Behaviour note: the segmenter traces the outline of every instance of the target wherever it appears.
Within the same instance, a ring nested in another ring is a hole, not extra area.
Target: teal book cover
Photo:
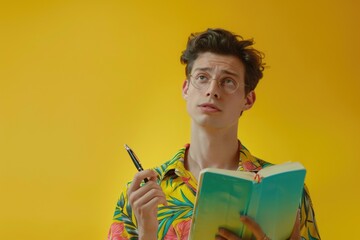
[[[270,239],[275,240],[282,240],[290,237],[295,221],[296,216],[300,203],[306,172],[305,168],[299,162],[289,162],[268,167],[261,170],[257,173],[208,168],[203,170],[200,174],[198,191],[196,198],[192,223],[189,240],[210,239],[214,239],[219,227],[223,227],[228,229],[244,239],[252,239],[252,235],[239,220],[240,214],[249,216],[255,220]]]

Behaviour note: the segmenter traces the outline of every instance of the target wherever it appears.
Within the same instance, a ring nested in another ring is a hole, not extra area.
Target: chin
[[[218,121],[213,120],[215,119],[209,119],[203,118],[201,119],[197,119],[193,121],[196,125],[203,128],[212,129],[220,129],[224,128],[224,124]]]

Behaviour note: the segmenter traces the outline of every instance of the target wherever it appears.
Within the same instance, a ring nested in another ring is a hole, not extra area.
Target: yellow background
[[[181,94],[181,88],[184,77],[184,68],[178,61],[190,33],[204,30],[208,27],[223,27],[256,41],[256,47],[265,52],[268,67],[257,89],[257,101],[253,109],[245,114],[240,122],[239,134],[243,143],[257,156],[275,163],[291,160],[301,162],[308,168],[307,181],[316,211],[318,223],[323,239],[347,239],[359,235],[354,227],[358,223],[359,209],[359,161],[360,123],[359,90],[360,37],[359,4],[356,0],[284,1],[207,0],[203,1],[123,1],[106,0],[99,1],[1,1],[0,13],[0,239],[105,239],[120,189],[136,172],[123,146],[125,142],[135,150],[145,168],[153,167],[168,159],[189,140],[189,120]]]

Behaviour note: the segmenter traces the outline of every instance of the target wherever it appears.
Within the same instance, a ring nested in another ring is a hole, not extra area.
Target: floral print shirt
[[[158,183],[164,192],[169,206],[159,206],[157,218],[159,222],[158,233],[158,239],[165,240],[187,240],[189,235],[191,222],[197,187],[197,182],[192,173],[185,169],[184,162],[186,150],[190,147],[188,143],[186,146],[178,151],[173,158],[159,167],[153,169],[159,174]],[[108,234],[108,240],[125,240],[138,239],[138,232],[135,218],[128,200],[126,193],[130,184],[129,182],[121,194],[116,206],[112,224]],[[302,198],[300,215],[301,219],[301,235],[303,240],[315,240],[320,238],[315,220],[314,212],[307,188],[305,185]],[[239,171],[257,171],[271,164],[252,156],[248,150],[244,146],[240,145]]]

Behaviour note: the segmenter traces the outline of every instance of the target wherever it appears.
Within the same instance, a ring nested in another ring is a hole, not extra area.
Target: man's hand
[[[240,220],[253,234],[254,235],[256,240],[270,240],[262,230],[260,226],[252,219],[246,216],[242,216],[241,215]],[[215,238],[217,240],[242,240],[240,237],[228,230],[223,228],[219,228],[219,230]],[[300,232],[300,212],[298,211],[295,223],[293,229],[292,233],[289,239],[292,240],[299,240],[301,239]]]
[[[162,204],[167,205],[165,194],[157,183],[157,173],[152,170],[144,170],[136,174],[128,190],[128,198],[131,206],[136,218],[138,227],[139,235],[139,240],[157,240],[157,235],[158,226],[157,215],[158,205]],[[141,187],[140,184],[146,177],[149,181]]]
[[[289,239],[292,240],[301,240],[301,236],[300,232],[301,228],[300,211],[300,208],[297,213],[297,214],[293,230],[291,235]]]
[[[260,226],[252,219],[249,217],[245,216],[242,216],[241,215],[240,220],[253,234],[257,240],[268,240],[267,236],[266,235],[262,230]],[[218,233],[215,239],[218,240],[243,240],[240,237],[228,230],[223,228],[220,228]]]

